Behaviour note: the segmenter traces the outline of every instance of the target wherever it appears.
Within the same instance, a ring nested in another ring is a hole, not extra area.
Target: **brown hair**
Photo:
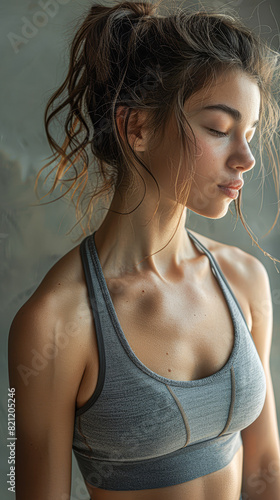
[[[266,150],[273,175],[276,192],[279,199],[279,165],[275,140],[280,111],[274,94],[274,83],[279,75],[278,54],[241,22],[237,16],[203,9],[196,11],[175,7],[171,14],[160,16],[158,9],[162,0],[154,4],[147,2],[118,2],[113,8],[94,3],[77,31],[71,44],[70,59],[68,73],[63,83],[48,101],[45,112],[45,128],[48,141],[53,151],[52,158],[39,172],[36,178],[35,189],[42,170],[54,162],[56,171],[54,182],[46,196],[52,193],[59,182],[65,185],[72,182],[68,190],[57,199],[72,191],[71,200],[79,192],[76,204],[76,218],[80,215],[81,196],[90,183],[90,199],[86,210],[82,217],[89,213],[89,231],[93,211],[100,197],[110,195],[124,180],[132,185],[143,168],[153,177],[159,191],[158,183],[145,164],[138,157],[128,142],[127,131],[128,120],[132,110],[148,110],[146,126],[151,132],[151,144],[160,141],[167,122],[174,111],[181,140],[181,158],[188,158],[189,176],[184,185],[176,188],[177,202],[186,205],[195,166],[194,156],[196,141],[183,108],[185,100],[202,88],[209,88],[221,72],[234,68],[240,68],[258,84],[261,96],[261,109],[258,136],[260,169],[264,178],[263,151]],[[67,106],[71,107],[64,121],[65,139],[61,148],[49,132],[50,122]],[[261,250],[274,261],[280,262],[262,249],[252,235],[241,211],[241,190],[235,202],[236,213],[249,235]],[[125,142],[121,138],[116,122],[116,111],[118,106],[124,106],[128,110],[125,120]],[[58,98],[63,99],[52,112],[51,107]],[[75,177],[66,178],[69,168]],[[269,232],[274,227],[279,216],[279,212]],[[68,94],[63,100],[64,90]],[[90,162],[89,154],[93,156]]]

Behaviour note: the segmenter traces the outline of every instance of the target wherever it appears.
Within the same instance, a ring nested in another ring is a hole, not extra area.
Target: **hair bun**
[[[158,5],[147,2],[133,2],[125,1],[120,3],[116,6],[112,7],[112,15],[118,18],[127,15],[131,15],[134,17],[143,18],[150,17],[155,11]]]

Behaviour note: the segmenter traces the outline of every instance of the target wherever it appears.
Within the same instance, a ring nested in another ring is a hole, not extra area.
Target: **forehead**
[[[214,83],[199,91],[186,100],[184,108],[188,113],[196,112],[205,106],[217,103],[223,103],[242,112],[242,116],[250,116],[257,120],[260,106],[260,91],[256,82],[243,71],[234,69],[236,70],[231,70],[218,76]]]

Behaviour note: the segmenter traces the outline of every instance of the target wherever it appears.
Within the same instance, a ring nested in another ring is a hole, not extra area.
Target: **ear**
[[[129,143],[132,148],[136,151],[145,151],[147,144],[148,135],[146,130],[145,125],[146,112],[141,110],[132,109],[130,113],[127,130],[127,134]],[[125,140],[125,120],[128,113],[128,106],[118,106],[116,114],[116,121],[119,132],[124,142]]]

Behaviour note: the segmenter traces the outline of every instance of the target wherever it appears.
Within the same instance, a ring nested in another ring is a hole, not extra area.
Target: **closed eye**
[[[211,132],[219,137],[227,137],[228,135],[228,133],[223,133],[225,132],[218,131],[214,129],[209,128],[208,130],[211,131]],[[249,142],[247,140],[247,143],[251,151],[251,146]]]
[[[215,134],[216,135],[220,137],[228,136],[228,133],[221,132],[214,129],[209,128],[208,130]]]

